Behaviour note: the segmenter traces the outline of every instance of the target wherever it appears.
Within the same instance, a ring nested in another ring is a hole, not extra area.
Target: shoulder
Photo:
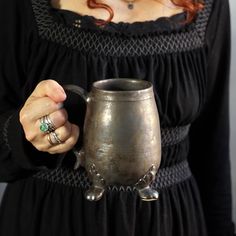
[[[209,12],[210,14],[208,15],[216,14],[216,15],[220,13],[218,12],[224,12],[229,10],[229,0],[204,0],[203,2],[205,11]]]
[[[231,17],[229,17],[230,13],[229,6],[229,0],[204,0],[207,2],[211,2],[210,12],[209,16],[209,20],[208,25],[213,28],[217,28],[219,24],[226,20],[227,20]]]

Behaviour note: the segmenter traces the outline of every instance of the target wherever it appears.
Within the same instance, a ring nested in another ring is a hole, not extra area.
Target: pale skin
[[[64,153],[72,149],[78,140],[79,136],[79,127],[76,125],[69,122],[67,111],[61,106],[66,99],[66,95],[64,89],[55,80],[46,80],[39,83],[34,90],[25,103],[20,112],[20,121],[24,131],[26,139],[38,150],[43,152],[47,152],[51,154],[55,154]],[[110,6],[114,12],[113,22],[125,22],[132,23],[138,21],[143,21],[154,20],[161,17],[168,17],[183,11],[183,9],[176,7],[168,0],[136,0],[134,4],[134,9],[130,11],[127,7],[127,2],[120,0],[115,1],[113,0],[104,0],[103,2]],[[84,15],[91,15],[98,19],[106,20],[109,16],[109,15],[105,9],[89,9],[87,6],[86,0],[52,0],[51,3],[53,7],[69,10]],[[40,118],[48,114],[56,129],[55,131],[62,142],[61,144],[53,145],[50,144],[47,138],[48,134],[44,133],[39,130],[40,122]]]
[[[40,151],[47,152],[53,154],[59,153],[63,153],[71,150],[76,143],[78,139],[79,135],[79,127],[69,122],[67,113],[65,109],[61,107],[66,98],[66,95],[63,89],[56,81],[52,80],[46,80],[39,83],[36,87],[32,94],[28,98],[20,112],[20,121],[23,127],[25,134],[26,139],[33,144],[34,147]],[[56,145],[52,145],[48,142],[47,138],[47,134],[42,132],[39,130],[40,124],[40,118],[48,114],[50,118],[54,125],[56,129],[56,133],[60,139],[64,143]]]
[[[103,0],[98,2],[104,3],[108,5],[113,9],[114,13],[114,18],[111,20],[114,22],[125,22],[132,23],[136,21],[141,21],[154,20],[161,17],[169,17],[178,13],[184,12],[183,9],[172,4],[171,0],[134,0],[134,9],[130,11],[127,7],[127,1],[123,0]],[[78,13],[82,15],[89,15],[93,16],[98,19],[108,20],[109,14],[107,10],[101,9],[91,9],[87,7],[87,0],[51,0],[51,5],[56,8],[59,8],[69,10]]]

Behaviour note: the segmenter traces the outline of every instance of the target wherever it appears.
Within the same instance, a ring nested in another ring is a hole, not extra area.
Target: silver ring
[[[40,130],[45,133],[49,133],[55,131],[56,128],[55,127],[53,123],[48,115],[41,117],[40,120]]]
[[[57,133],[53,131],[51,132],[47,135],[47,138],[50,144],[53,145],[61,144],[64,142],[62,141],[61,141],[57,134],[55,134]]]

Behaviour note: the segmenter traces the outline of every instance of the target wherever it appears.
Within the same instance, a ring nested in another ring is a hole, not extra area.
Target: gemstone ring
[[[55,127],[53,123],[48,115],[45,116],[44,115],[41,119],[40,117],[40,130],[45,133],[49,133],[55,131],[56,128]]]

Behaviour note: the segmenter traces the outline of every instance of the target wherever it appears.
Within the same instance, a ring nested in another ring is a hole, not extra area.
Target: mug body
[[[107,185],[114,184],[130,185],[136,183],[139,178],[145,174],[152,165],[159,167],[161,158],[161,140],[159,118],[158,112],[153,92],[152,84],[147,81],[130,79],[110,79],[95,82],[90,93],[87,105],[84,128],[84,139],[85,167],[87,170],[94,164],[98,172],[105,180]]]

